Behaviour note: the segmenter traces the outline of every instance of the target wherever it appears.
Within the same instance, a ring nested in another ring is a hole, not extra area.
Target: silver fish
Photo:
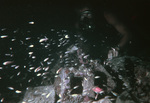
[[[4,35],[0,36],[0,38],[5,38],[9,36],[7,35]]]
[[[23,91],[18,90],[14,91],[17,93],[21,93]]]
[[[8,65],[13,63],[15,61],[7,61],[2,64],[4,65]]]
[[[48,38],[43,38],[39,40],[40,43],[48,40]]]
[[[8,87],[8,89],[13,90],[15,89],[12,87]]]
[[[41,69],[41,67],[37,67],[34,71],[35,72],[39,72]]]

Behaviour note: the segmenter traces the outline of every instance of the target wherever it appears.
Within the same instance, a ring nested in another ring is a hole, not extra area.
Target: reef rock
[[[26,92],[22,101],[18,102],[21,103],[54,103],[55,99],[55,95],[54,86],[52,85],[48,86],[42,86],[31,88],[33,87],[29,87]]]

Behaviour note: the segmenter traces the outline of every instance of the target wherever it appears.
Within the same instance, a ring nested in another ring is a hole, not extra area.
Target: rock
[[[102,99],[101,99],[97,101],[93,101],[92,103],[113,103],[109,100],[111,99],[104,98]],[[120,103],[122,103],[121,101]]]
[[[132,99],[128,92],[126,91],[124,91],[121,95],[117,97],[116,103],[135,103]]]
[[[29,87],[24,96],[23,100],[18,103],[54,103],[55,101],[55,95],[54,86],[52,85],[48,86],[43,86],[35,87],[33,88]]]

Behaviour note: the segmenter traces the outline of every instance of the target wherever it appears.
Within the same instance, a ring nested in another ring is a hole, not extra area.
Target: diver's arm
[[[119,20],[115,15],[111,13],[105,12],[104,15],[105,18],[109,24],[113,25],[116,30],[122,35],[122,37],[120,41],[117,46],[108,51],[108,60],[110,60],[114,57],[117,57],[119,55],[119,51],[121,47],[122,48],[128,43],[131,38],[131,34],[132,34],[128,27],[123,23],[120,21]]]
[[[131,32],[127,26],[118,19],[117,18],[114,14],[106,12],[105,11],[104,16],[105,18],[109,24],[113,25],[118,32],[121,33],[122,37],[119,43],[118,42],[119,47],[123,47],[128,43],[131,38],[132,33]]]

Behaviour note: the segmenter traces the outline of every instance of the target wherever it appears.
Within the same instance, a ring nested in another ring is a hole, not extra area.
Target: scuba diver
[[[124,49],[129,42],[131,38],[132,33],[129,27],[123,22],[121,20],[116,14],[110,11],[112,10],[107,10],[107,9],[103,11],[101,10],[94,11],[94,9],[89,5],[84,4],[77,9],[76,10],[78,16],[75,25],[76,30],[85,38],[88,40],[84,43],[88,46],[86,47],[89,49],[84,51],[89,51],[89,54],[95,59],[100,58],[103,62],[105,58],[106,59],[110,60],[114,57],[116,57],[122,53],[120,52],[125,50]],[[85,47],[87,46],[82,46]]]

